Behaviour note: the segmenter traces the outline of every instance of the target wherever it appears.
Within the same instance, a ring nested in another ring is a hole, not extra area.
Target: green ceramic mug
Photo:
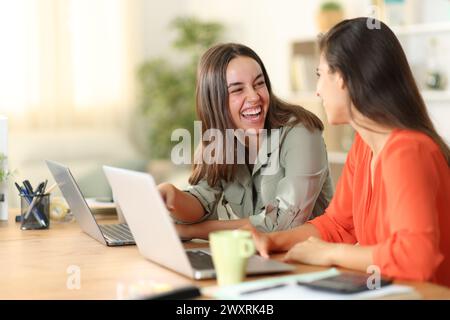
[[[250,231],[240,230],[224,230],[222,231],[216,231],[209,234],[209,242],[217,279],[219,286],[222,286],[234,284],[241,282],[245,276],[248,258],[255,253],[255,248]]]

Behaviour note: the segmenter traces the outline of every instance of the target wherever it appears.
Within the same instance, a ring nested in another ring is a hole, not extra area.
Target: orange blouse
[[[437,144],[425,134],[415,131],[398,129],[393,131],[375,163],[373,189],[371,185],[371,172],[370,165],[372,153],[368,145],[357,135],[348,156],[334,196],[324,215],[318,217],[310,222],[319,230],[323,239],[330,242],[358,243],[363,246],[374,246],[373,263],[380,267],[382,274],[399,279],[430,281],[443,285],[450,286],[450,170]]]

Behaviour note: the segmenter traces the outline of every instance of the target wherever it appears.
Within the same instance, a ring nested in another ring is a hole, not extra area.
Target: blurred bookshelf
[[[450,91],[448,87],[448,75],[450,75],[450,60],[448,59],[450,47],[450,21],[418,23],[392,27],[392,29],[402,44],[424,100],[435,123],[438,132],[449,141],[449,130],[448,115],[450,111]],[[322,107],[320,99],[316,96],[316,70],[319,59],[319,50],[316,36],[310,36],[291,42],[291,59],[290,64],[291,94],[289,98],[290,102],[298,104],[311,111],[321,118],[325,126],[324,137],[327,147],[330,166],[335,182],[339,176],[348,151],[353,141],[354,131],[350,126],[332,126],[328,125],[325,113]],[[438,45],[435,65],[442,78],[440,87],[430,88],[427,81],[430,58],[430,42]]]
[[[317,42],[317,37],[309,37],[303,38],[292,43],[291,48],[291,94],[288,100],[293,103],[301,106],[317,115],[322,121],[324,125],[324,130],[323,135],[327,148],[331,175],[334,183],[338,180],[346,159],[347,153],[351,145],[353,138],[353,130],[349,125],[335,126],[328,125],[325,112],[322,106],[321,100],[316,93],[316,71],[319,61],[319,50]]]
[[[397,26],[392,27],[393,32],[398,36],[410,36],[425,35],[430,34],[435,35],[441,33],[445,33],[450,32],[450,22],[445,21],[443,22],[425,23]]]
[[[328,159],[330,163],[341,164],[342,166],[345,162],[347,157],[347,152],[330,151],[329,153],[328,151]]]
[[[450,91],[446,90],[447,91],[427,90],[422,90],[421,93],[425,101],[434,102],[439,102],[441,101],[446,102],[450,102]]]

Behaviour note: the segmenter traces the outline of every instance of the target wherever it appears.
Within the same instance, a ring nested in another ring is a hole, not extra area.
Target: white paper
[[[298,281],[309,282],[320,279],[337,275],[340,273],[336,268],[330,268],[330,269],[323,271],[308,273],[276,277],[272,277],[265,279],[253,281],[244,282],[240,284],[223,287],[214,286],[212,287],[206,287],[201,290],[204,295],[210,296],[221,299],[239,299],[240,292],[276,285],[282,283],[288,283]]]
[[[87,198],[85,199],[88,205],[91,209],[115,209],[116,207],[116,206],[115,202],[108,202],[98,201],[97,198]]]

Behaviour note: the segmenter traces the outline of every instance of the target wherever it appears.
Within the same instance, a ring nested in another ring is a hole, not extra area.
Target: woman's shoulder
[[[388,156],[395,150],[399,150],[408,151],[412,152],[421,150],[422,151],[426,150],[431,151],[440,151],[440,148],[432,138],[426,134],[418,131],[405,129],[394,129],[385,146],[381,155]],[[356,131],[353,146],[353,147],[359,151],[362,149],[369,149],[369,147],[362,139],[360,135]]]
[[[325,150],[325,143],[322,137],[322,131],[316,130],[311,131],[302,124],[296,124],[291,126],[287,125],[280,128],[280,138],[279,146],[280,144],[281,153],[286,152],[289,150],[298,149],[298,152],[302,153],[307,152],[319,152],[321,155]]]
[[[431,137],[424,133],[418,131],[402,129],[396,129],[392,134],[383,151],[381,157],[386,163],[402,163],[404,164],[409,161],[422,166],[429,167],[433,164],[438,167],[448,168],[440,147]]]
[[[429,136],[425,133],[413,130],[401,129],[395,129],[392,134],[386,146],[386,150],[400,149],[405,151],[416,152],[440,152],[440,149],[436,142]]]
[[[287,124],[280,128],[280,136],[285,140],[291,141],[295,141],[300,139],[299,143],[303,140],[317,139],[317,138],[322,136],[322,131],[318,129],[310,130],[307,128],[301,123],[291,125]]]

